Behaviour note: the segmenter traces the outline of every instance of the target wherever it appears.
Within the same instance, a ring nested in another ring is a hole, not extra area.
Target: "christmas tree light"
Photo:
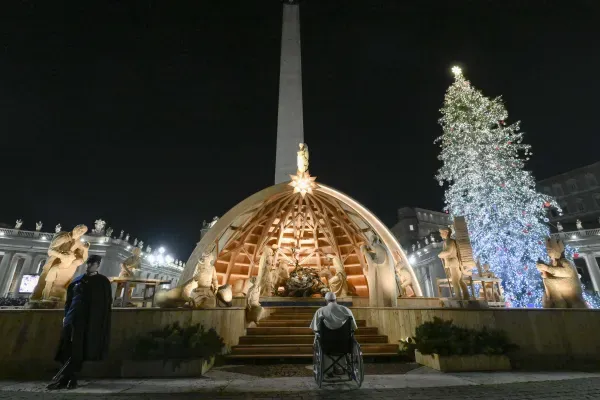
[[[562,212],[553,198],[535,191],[535,181],[531,173],[523,169],[531,153],[530,146],[523,143],[523,133],[519,131],[519,122],[508,125],[506,121],[508,114],[500,98],[490,99],[486,97],[466,80],[460,68],[453,67],[455,81],[447,91],[440,121],[444,134],[436,140],[442,149],[438,158],[444,163],[436,177],[441,187],[446,182],[449,186],[445,193],[446,209],[452,216],[465,216],[467,223],[475,256],[484,264],[489,264],[492,271],[502,279],[507,305],[514,307],[540,307],[543,293],[543,285],[540,273],[536,268],[536,260],[548,260],[544,239],[550,235],[546,214],[549,208],[555,207]]]

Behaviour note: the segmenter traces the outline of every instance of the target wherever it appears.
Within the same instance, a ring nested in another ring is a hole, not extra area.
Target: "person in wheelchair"
[[[327,292],[325,298],[327,305],[318,309],[315,314],[311,323],[310,328],[315,332],[319,332],[321,324],[322,322],[326,329],[333,330],[339,329],[350,319],[352,332],[358,328],[352,312],[350,309],[337,303],[335,294],[332,292]],[[327,377],[331,378],[334,374],[339,375],[345,374],[342,366],[346,367],[346,360],[343,356],[330,371],[327,372]],[[324,362],[323,369],[326,370],[330,367],[333,361],[330,356],[326,355],[325,354],[323,362]]]

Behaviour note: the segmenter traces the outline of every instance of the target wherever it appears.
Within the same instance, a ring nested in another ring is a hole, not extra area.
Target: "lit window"
[[[414,231],[414,227],[412,224],[410,225],[409,226],[410,231]]]

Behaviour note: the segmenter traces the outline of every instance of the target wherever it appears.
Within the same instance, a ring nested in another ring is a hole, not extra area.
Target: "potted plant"
[[[416,362],[425,366],[445,372],[474,371],[487,371],[510,370],[510,361],[507,354],[517,348],[508,338],[504,331],[484,328],[479,330],[458,327],[450,321],[445,321],[435,316],[433,321],[424,323],[416,328],[416,336],[401,341],[407,353],[414,351]]]
[[[154,331],[135,339],[130,360],[125,360],[122,365],[121,376],[125,378],[158,377],[194,377],[204,375],[214,364],[215,358],[223,354],[225,345],[222,339],[213,328],[206,330],[199,324],[186,327],[181,327],[177,322],[160,330]]]

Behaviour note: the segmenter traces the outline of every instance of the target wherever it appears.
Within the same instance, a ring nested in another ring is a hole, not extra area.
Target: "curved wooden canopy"
[[[368,288],[364,270],[366,261],[360,252],[360,245],[370,243],[373,235],[379,236],[394,258],[402,257],[408,263],[398,243],[389,230],[367,210],[343,194],[321,184],[310,194],[293,193],[293,188],[286,184],[278,184],[249,197],[224,215],[201,240],[186,265],[182,280],[190,279],[198,259],[202,253],[216,248],[217,258],[215,265],[220,284],[232,284],[239,279],[245,279],[258,274],[258,263],[264,248],[276,246],[275,263],[284,258],[292,270],[296,259],[301,266],[314,267],[333,266],[325,254],[334,254],[342,260],[349,281],[356,287],[358,296],[368,296]],[[422,295],[418,287],[416,295]]]

